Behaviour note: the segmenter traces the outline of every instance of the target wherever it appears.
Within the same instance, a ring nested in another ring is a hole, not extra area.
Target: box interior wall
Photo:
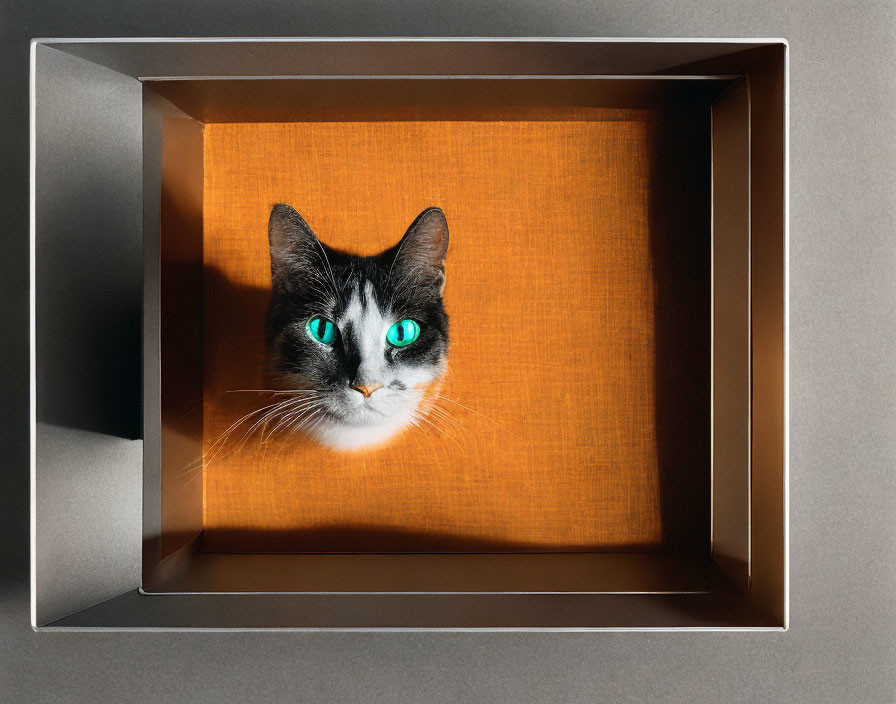
[[[202,427],[205,463],[196,455],[164,475],[163,553],[180,547],[183,497],[203,486],[203,550],[214,552],[572,552],[669,550],[707,555],[709,546],[710,106],[660,103],[649,109],[485,104],[476,81],[442,88],[454,101],[415,120],[414,107],[387,106],[379,89],[375,106],[356,101],[353,114],[314,106],[317,93],[338,104],[357,94],[356,81],[342,81],[340,92],[319,82],[303,94],[315,118],[289,123],[206,123],[201,127],[205,156],[196,149],[196,128],[185,115],[162,122],[174,133],[163,137],[162,221],[162,423],[178,432],[163,434],[163,453],[172,456]],[[248,435],[239,427],[230,443],[220,440],[237,419],[271,402],[270,396],[240,389],[268,389],[263,324],[270,286],[265,222],[272,202],[296,202],[326,242],[338,248],[370,254],[388,247],[426,204],[441,204],[453,225],[446,305],[452,317],[452,347],[439,416],[421,431],[408,433],[384,451],[355,454],[317,450],[297,436]],[[403,81],[398,96],[409,106],[426,101],[432,81]],[[295,82],[278,81],[252,99],[269,106]],[[145,84],[158,93],[185,92],[183,82]],[[203,172],[204,200],[184,195]],[[578,98],[601,96],[601,81],[591,81]],[[545,81],[540,96],[554,98],[557,81]]]
[[[570,580],[576,590],[621,591],[631,569],[603,568],[594,553],[660,553],[616,558],[650,573],[637,588],[653,591],[708,590],[710,546],[711,105],[734,80],[567,80],[536,80],[146,81],[146,110],[163,113],[161,173],[162,559],[177,553],[579,553],[587,578]],[[270,402],[264,395],[238,390],[267,388],[263,320],[269,294],[266,219],[273,202],[294,202],[328,245],[368,254],[387,248],[419,210],[436,203],[447,211],[453,235],[445,303],[455,322],[451,362],[442,393],[452,398],[443,432],[410,432],[384,451],[353,455],[322,450],[289,434],[289,443],[238,430],[236,443],[220,440],[236,420]],[[474,335],[468,321],[477,320],[485,304],[493,327]],[[556,348],[545,352],[541,329],[552,327]],[[183,590],[184,578],[144,588]],[[550,591],[551,580],[536,581],[524,590]],[[472,576],[465,588],[488,590]],[[601,568],[621,576],[597,578]],[[393,578],[392,589],[412,589]],[[541,389],[543,409],[531,389]]]

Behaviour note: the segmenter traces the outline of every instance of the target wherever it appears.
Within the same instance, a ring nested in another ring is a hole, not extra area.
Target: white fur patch
[[[341,450],[360,450],[383,444],[414,423],[424,392],[420,387],[432,382],[444,373],[443,365],[418,365],[386,364],[386,334],[390,326],[397,321],[391,313],[380,309],[376,303],[372,284],[368,281],[363,292],[357,287],[352,293],[343,315],[336,321],[341,330],[350,325],[360,356],[356,384],[383,386],[367,396],[349,387],[330,394],[325,401],[326,416],[311,424],[307,431],[324,445]],[[390,388],[394,382],[400,382],[405,388]]]
[[[357,376],[357,384],[383,384],[386,373],[385,355],[386,333],[391,325],[396,321],[390,319],[376,305],[372,283],[367,282],[364,295],[356,288],[342,317],[338,322],[341,329],[345,329],[346,325],[350,323],[354,334],[354,340],[358,346],[361,360]]]

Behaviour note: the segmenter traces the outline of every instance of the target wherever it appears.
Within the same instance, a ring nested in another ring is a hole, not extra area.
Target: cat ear
[[[307,272],[311,267],[316,268],[317,260],[320,256],[321,245],[314,233],[299,213],[292,206],[279,202],[272,209],[269,220],[269,239],[272,277],[275,286],[291,288],[291,284],[297,281],[303,272]]]
[[[420,213],[408,229],[398,246],[393,269],[401,273],[402,277],[438,287],[440,292],[445,286],[445,263],[449,242],[449,234],[446,218],[441,208],[431,207]]]

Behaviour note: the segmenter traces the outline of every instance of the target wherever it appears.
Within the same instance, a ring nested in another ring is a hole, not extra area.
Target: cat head
[[[446,280],[445,263],[449,239],[446,219],[439,207],[423,210],[395,246],[375,256],[363,257],[336,250],[322,243],[296,210],[285,204],[276,204],[270,214],[269,233],[272,278],[272,295],[267,324],[267,336],[272,375],[282,386],[303,391],[297,404],[296,424],[328,447],[355,449],[381,444],[415,422],[421,412],[425,391],[443,375],[447,363],[448,319],[441,300]]]

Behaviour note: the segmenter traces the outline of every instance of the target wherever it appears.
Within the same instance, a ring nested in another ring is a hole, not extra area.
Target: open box
[[[786,628],[786,43],[761,40],[288,40],[45,40],[33,44],[34,439],[33,626],[51,628],[569,629]],[[449,383],[464,433],[459,443],[420,441],[412,474],[381,454],[358,465],[357,456],[287,449],[287,461],[236,452],[214,463],[200,460],[223,428],[244,410],[223,392],[252,387],[263,351],[257,328],[266,304],[266,220],[271,204],[290,199],[329,244],[373,251],[393,242],[420,208],[439,204],[447,211],[452,239],[445,301],[454,327]],[[464,325],[485,303],[500,319],[515,318],[535,303],[552,319],[574,316],[589,334],[584,344],[567,335],[556,358],[541,358],[534,330],[516,323],[491,345],[514,344],[515,356],[487,357]],[[516,414],[526,392],[519,383],[497,395],[480,392],[520,373],[548,395],[549,423],[541,405]],[[521,274],[552,265],[565,272],[562,282],[542,275],[520,302]],[[542,256],[526,232],[550,230],[552,246]],[[562,374],[581,359],[585,381]]]

